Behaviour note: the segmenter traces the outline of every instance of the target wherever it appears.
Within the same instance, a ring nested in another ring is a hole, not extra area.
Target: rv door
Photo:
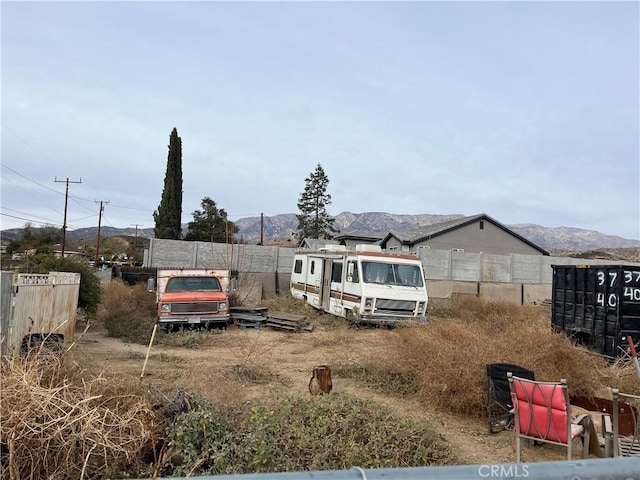
[[[328,312],[330,308],[331,288],[331,277],[332,267],[333,261],[329,259],[325,259],[323,262],[322,285],[322,288],[320,293],[322,309]]]

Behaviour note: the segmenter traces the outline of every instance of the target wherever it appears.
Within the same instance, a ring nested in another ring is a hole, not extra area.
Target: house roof
[[[372,242],[377,242],[383,239],[387,234],[383,232],[357,231],[353,231],[353,232],[342,234],[334,237],[334,239],[338,241],[349,240],[360,240]]]
[[[539,251],[544,255],[550,255],[548,252],[520,235],[511,230],[493,218],[486,214],[482,213],[445,222],[419,227],[415,229],[396,231],[392,230],[381,240],[380,244],[385,244],[390,238],[394,237],[403,244],[408,245],[412,245],[418,243],[454,230],[478,221],[483,220],[490,222],[499,228]]]

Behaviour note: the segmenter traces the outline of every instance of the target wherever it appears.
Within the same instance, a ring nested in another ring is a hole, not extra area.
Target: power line
[[[35,152],[37,153],[44,158],[50,161],[51,162],[53,162],[53,160],[34,147],[25,140],[11,129],[4,124],[1,124],[3,128],[4,128],[8,131],[15,137]]]
[[[25,215],[31,215],[30,213],[18,210],[13,209],[8,207],[2,206],[0,208],[14,212]],[[38,218],[47,222],[49,222],[49,220],[43,217],[34,216],[34,218]]]
[[[53,192],[57,194],[64,195],[63,193],[54,189],[44,185],[26,176],[7,166],[0,162],[0,165],[15,174],[41,187]]]
[[[39,223],[44,223],[33,219],[25,218],[8,214],[0,212],[0,215],[16,219],[23,220],[28,222]],[[51,222],[45,222],[50,225],[60,226],[60,224]]]
[[[2,176],[2,180],[12,184],[22,191],[26,193],[32,198],[36,200],[40,203],[47,206],[47,207],[52,209],[52,210],[62,216],[62,212],[57,211],[55,208],[51,207],[51,203],[43,200],[37,196],[23,188],[23,187],[19,185],[6,176]],[[55,193],[61,193],[56,191],[54,190]],[[28,180],[33,181],[26,177]]]
[[[95,212],[94,214],[87,216],[71,220],[69,221],[72,223],[76,222],[90,218],[92,218],[96,216]]]
[[[124,206],[116,205],[111,205],[112,208],[119,208],[126,209],[143,211],[148,212],[152,212],[156,210],[150,209],[145,209],[133,207]]]
[[[75,203],[85,209],[89,211],[93,211],[92,209],[82,204],[76,200],[76,197],[70,196],[68,197]]]
[[[60,195],[64,195],[64,193],[54,189],[42,184],[23,174],[15,170],[0,162],[1,166],[15,174],[41,187]],[[94,210],[79,202],[82,201],[92,203],[95,201],[93,200],[73,195],[68,195],[68,198],[83,208],[87,209],[89,212]],[[116,205],[112,205],[112,207],[151,212],[155,210],[146,209],[124,206]],[[3,178],[6,180],[20,188],[24,191],[20,186],[10,180],[11,179]],[[42,202],[45,204],[47,202]],[[58,212],[54,209],[58,213],[62,212]]]

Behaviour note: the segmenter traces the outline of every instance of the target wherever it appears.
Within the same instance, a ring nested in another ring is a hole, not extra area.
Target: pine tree
[[[227,219],[227,212],[223,209],[218,209],[215,201],[208,197],[204,197],[201,202],[202,210],[196,210],[192,213],[193,217],[193,221],[188,223],[188,230],[184,240],[223,243],[233,243],[234,235],[240,230],[235,224]]]
[[[326,212],[326,207],[331,204],[331,196],[327,192],[329,180],[320,164],[318,164],[315,171],[310,174],[305,180],[305,190],[301,194],[297,205],[300,211],[300,215],[297,215],[300,242],[305,238],[325,239],[329,239],[333,238],[333,234],[339,232],[334,227],[334,219]]]
[[[169,144],[169,150],[163,190],[161,200],[158,208],[153,215],[155,223],[154,233],[156,238],[180,240],[181,236],[182,194],[182,142],[179,136],[176,127],[171,132]]]

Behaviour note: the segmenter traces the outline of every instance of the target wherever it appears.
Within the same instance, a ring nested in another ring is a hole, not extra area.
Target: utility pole
[[[104,203],[108,204],[109,202],[110,201],[103,202],[105,201],[96,201],[96,203],[100,203],[99,217],[96,244],[95,265],[94,263],[95,268],[98,268],[99,251],[100,247],[101,225],[101,221],[102,213],[104,210]]]
[[[66,183],[65,200],[64,214],[63,227],[63,231],[61,249],[61,257],[64,258],[65,254],[66,233],[67,225],[67,217],[68,195],[69,183],[82,183],[81,179],[78,181],[70,181],[68,177],[64,180],[57,181],[57,177],[54,177],[54,183]]]
[[[260,236],[260,245],[262,246],[264,245],[263,241],[264,225],[264,215],[265,214],[261,213]]]
[[[135,258],[137,253],[138,241],[138,227],[144,226],[141,224],[132,224],[130,225],[135,226],[135,241],[133,253],[134,267],[135,265]]]

